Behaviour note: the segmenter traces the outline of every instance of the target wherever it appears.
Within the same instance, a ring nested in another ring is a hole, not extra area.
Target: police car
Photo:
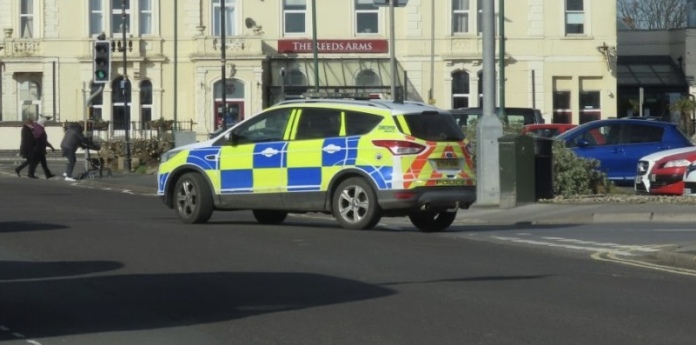
[[[342,227],[350,229],[371,229],[382,217],[407,216],[418,229],[425,232],[443,231],[454,221],[458,208],[468,208],[475,200],[475,178],[471,147],[449,112],[424,104],[371,100],[304,99],[282,102],[243,121],[212,139],[176,148],[162,155],[158,173],[158,194],[167,206],[174,209],[184,223],[203,223],[208,221],[214,210],[252,210],[257,221],[263,224],[281,224],[289,213],[321,212],[332,214]]]

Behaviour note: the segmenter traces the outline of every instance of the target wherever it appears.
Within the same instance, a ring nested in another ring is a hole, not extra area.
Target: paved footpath
[[[677,223],[688,224],[696,229],[696,198],[680,197],[652,197],[624,195],[626,196],[615,196],[553,200],[534,203],[521,204],[511,208],[502,208],[495,206],[474,206],[468,210],[463,210],[458,213],[455,225],[519,225],[542,224],[582,224],[643,223],[647,222],[662,223]],[[118,172],[113,172],[111,177],[79,180],[79,183],[93,187],[126,190],[133,193],[147,195],[156,195],[156,175]],[[683,266],[696,268],[696,238],[693,243],[679,244],[658,253],[658,259]],[[2,178],[14,178],[13,164],[0,162],[0,174]],[[79,163],[75,172],[82,172]],[[50,166],[56,166],[49,161]]]

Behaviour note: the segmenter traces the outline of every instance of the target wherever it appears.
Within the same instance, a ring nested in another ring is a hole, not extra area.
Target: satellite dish
[[[249,29],[250,29],[256,26],[256,23],[252,18],[248,17],[245,20],[245,26]]]

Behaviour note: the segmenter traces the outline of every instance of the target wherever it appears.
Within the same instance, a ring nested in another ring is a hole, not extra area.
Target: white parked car
[[[659,195],[682,195],[684,188],[683,177],[685,171],[690,164],[696,160],[696,146],[687,147],[660,151],[643,157],[638,161],[636,173],[635,186],[636,193],[645,193]]]
[[[683,195],[688,196],[696,196],[696,162],[692,162],[686,169],[683,176],[684,187],[683,191]]]

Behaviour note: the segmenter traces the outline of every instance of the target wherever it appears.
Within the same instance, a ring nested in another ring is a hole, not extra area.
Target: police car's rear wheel
[[[337,188],[333,196],[332,207],[334,216],[341,226],[348,229],[353,229],[360,230],[373,228],[379,221],[381,217],[381,212],[377,203],[376,194],[368,183],[363,178],[349,178],[341,183]]]
[[[197,173],[187,173],[178,180],[175,189],[175,200],[177,213],[180,219],[186,223],[204,223],[208,221],[212,214],[213,206],[212,194],[203,176]]]
[[[448,228],[453,222],[456,217],[456,212],[446,212],[423,212],[413,213],[408,216],[414,226],[423,232],[439,232]]]
[[[253,210],[253,214],[256,220],[261,224],[279,224],[283,222],[286,218],[288,213],[283,211],[265,210]]]

